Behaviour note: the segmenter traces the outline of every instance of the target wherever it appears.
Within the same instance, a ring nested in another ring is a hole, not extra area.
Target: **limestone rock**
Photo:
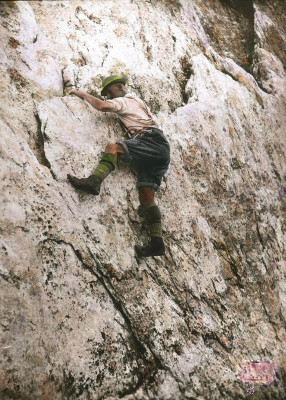
[[[267,389],[255,385],[253,399],[284,399],[286,391],[285,375],[286,265],[286,167],[286,90],[285,60],[286,24],[283,1],[165,0],[75,1],[9,1],[0,3],[1,30],[0,34],[1,88],[0,116],[1,142],[1,252],[0,399],[44,399],[118,400],[242,399],[247,397],[247,387],[237,379],[244,362],[269,359],[277,364],[277,378]],[[171,145],[171,164],[156,197],[163,217],[166,256],[143,259],[135,257],[134,244],[147,238],[146,228],[139,215],[135,170],[122,162],[103,184],[101,194],[96,197],[75,190],[66,179],[67,172],[83,178],[92,172],[107,143],[120,140],[124,133],[115,116],[98,112],[87,103],[67,93],[71,85],[96,95],[102,78],[112,73],[123,73],[129,76],[129,89],[149,103]]]

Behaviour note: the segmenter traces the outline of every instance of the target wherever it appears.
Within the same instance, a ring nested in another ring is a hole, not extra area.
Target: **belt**
[[[128,137],[133,138],[135,138],[146,133],[146,132],[148,133],[152,133],[152,129],[154,129],[161,130],[156,126],[149,126],[145,128],[142,128],[142,130],[138,131],[133,134],[129,131],[127,131],[127,133]]]

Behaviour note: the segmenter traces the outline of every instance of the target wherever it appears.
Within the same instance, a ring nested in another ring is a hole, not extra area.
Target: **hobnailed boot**
[[[67,176],[69,180],[75,188],[85,191],[87,193],[95,195],[99,195],[100,191],[100,188],[102,181],[97,175],[92,175],[87,178],[84,178],[80,179],[68,174]]]
[[[70,181],[75,188],[82,190],[89,194],[98,195],[100,192],[100,187],[102,182],[115,168],[117,160],[116,156],[110,153],[104,153],[104,154],[93,174],[87,178],[80,179],[73,176],[69,174],[67,176]]]
[[[163,242],[162,237],[151,237],[151,238],[147,246],[141,246],[135,245],[135,250],[138,256],[144,257],[157,256],[161,256],[165,255],[165,247]]]
[[[161,256],[165,254],[165,248],[164,243],[162,238],[161,215],[159,208],[155,204],[154,206],[149,207],[144,210],[144,214],[149,228],[150,240],[147,246],[140,246],[136,245],[135,250],[138,255],[142,257],[157,256]]]

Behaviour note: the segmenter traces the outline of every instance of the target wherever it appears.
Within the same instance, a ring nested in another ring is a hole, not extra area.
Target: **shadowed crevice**
[[[38,114],[35,111],[34,115],[37,122],[37,134],[36,139],[34,145],[35,149],[34,153],[39,163],[45,166],[50,170],[52,176],[56,181],[56,177],[51,167],[51,165],[45,154],[44,144],[45,138],[44,129],[42,129],[42,123]]]

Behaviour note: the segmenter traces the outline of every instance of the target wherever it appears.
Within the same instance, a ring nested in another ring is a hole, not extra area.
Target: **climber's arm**
[[[80,90],[73,89],[68,93],[70,94],[74,94],[82,99],[84,99],[89,102],[92,106],[93,107],[99,111],[105,112],[109,112],[113,111],[114,107],[110,102],[108,102],[104,101],[92,96],[89,94],[85,92]]]

